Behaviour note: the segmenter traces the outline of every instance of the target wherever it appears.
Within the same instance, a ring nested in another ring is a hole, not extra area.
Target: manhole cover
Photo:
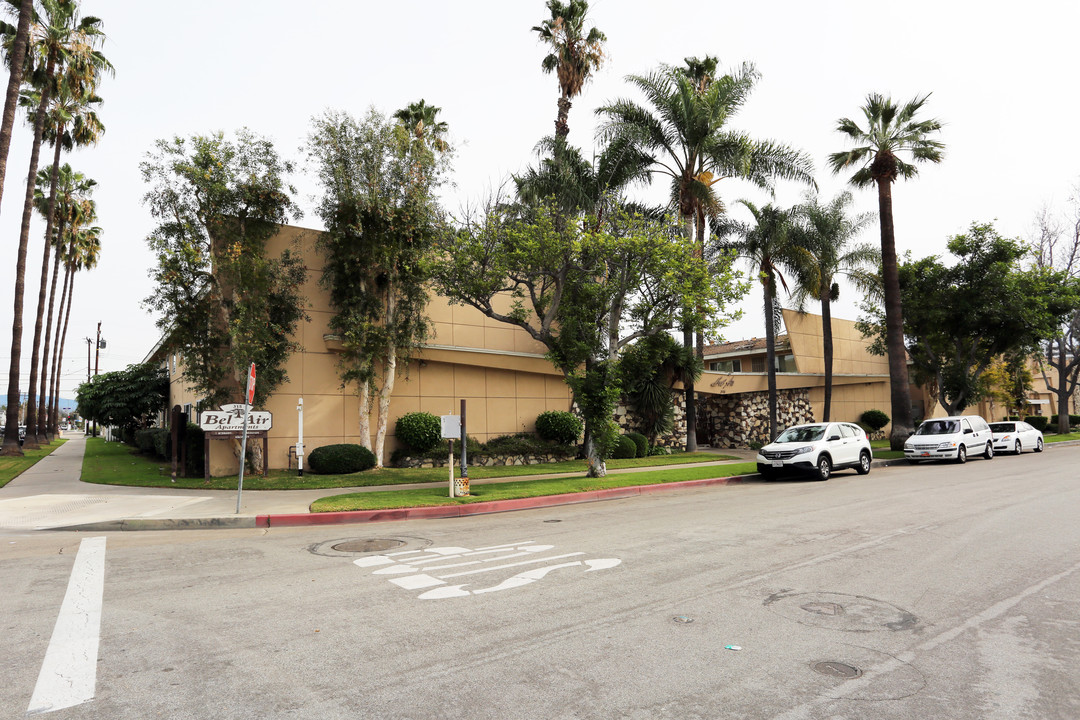
[[[789,591],[782,591],[768,597],[763,603],[769,610],[798,623],[848,632],[907,631],[919,627],[918,618],[905,610],[885,601],[867,597],[840,593],[822,592],[801,593]]]
[[[349,553],[359,553],[380,552],[401,547],[406,544],[404,541],[395,539],[385,538],[368,538],[342,542],[331,546],[333,550]]]
[[[817,662],[812,666],[815,671],[821,674],[832,677],[850,679],[863,675],[860,669],[842,662],[833,661]]]
[[[376,538],[340,538],[325,541],[308,546],[307,549],[310,553],[326,557],[349,558],[354,558],[358,555],[395,551],[400,552],[411,550],[421,550],[431,545],[431,540],[401,535],[403,536]]]
[[[823,615],[839,615],[843,613],[843,607],[837,603],[827,602],[813,602],[802,605],[800,609],[813,613]]]

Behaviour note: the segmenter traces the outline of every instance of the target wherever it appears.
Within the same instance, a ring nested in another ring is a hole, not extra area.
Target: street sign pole
[[[248,425],[248,417],[253,399],[255,390],[256,370],[255,364],[251,363],[247,380],[246,397],[247,402],[244,409],[241,452],[239,466],[238,489],[236,509],[236,514],[240,514],[241,508],[242,489],[246,458],[246,445]]]

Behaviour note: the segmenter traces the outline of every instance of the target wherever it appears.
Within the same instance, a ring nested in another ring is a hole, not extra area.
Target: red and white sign
[[[250,366],[247,383],[247,389],[246,393],[247,399],[247,404],[252,405],[255,392],[256,376],[256,367],[253,362]]]

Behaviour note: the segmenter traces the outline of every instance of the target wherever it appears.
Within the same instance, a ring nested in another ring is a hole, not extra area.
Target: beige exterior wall
[[[536,415],[547,410],[570,410],[570,394],[560,373],[542,356],[546,349],[523,330],[489,319],[476,309],[451,305],[444,297],[433,295],[427,311],[435,329],[427,347],[418,352],[408,367],[399,367],[391,402],[384,462],[398,445],[393,435],[396,419],[409,412],[424,411],[438,415],[459,413],[462,398],[467,401],[467,433],[483,442],[497,436],[534,429]],[[322,258],[315,246],[319,231],[287,226],[268,243],[268,253],[279,254],[287,248],[303,257],[309,274],[302,291],[308,302],[308,319],[300,323],[293,337],[303,348],[286,362],[287,381],[269,398],[264,409],[274,414],[268,442],[270,468],[289,467],[289,449],[298,438],[297,400],[304,399],[304,445],[307,453],[320,446],[339,443],[359,443],[359,401],[354,384],[342,387],[337,365],[340,342],[330,336],[331,305],[328,291],[320,285]],[[228,441],[211,441],[211,473],[218,476],[233,473],[238,469]],[[182,383],[182,365],[171,371],[171,404],[197,403],[199,399]],[[378,410],[369,418],[373,444]],[[509,299],[501,309],[509,310]]]

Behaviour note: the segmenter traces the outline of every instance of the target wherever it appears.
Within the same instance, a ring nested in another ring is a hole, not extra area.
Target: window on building
[[[752,359],[752,372],[761,373],[766,371],[766,359],[763,357],[756,357]]]
[[[735,372],[741,372],[741,361],[737,359],[733,360],[721,361],[715,361],[710,363],[709,370],[716,372],[724,372],[728,373]]]
[[[792,373],[797,372],[793,354],[791,354],[776,356],[776,366],[777,372],[788,373]]]

